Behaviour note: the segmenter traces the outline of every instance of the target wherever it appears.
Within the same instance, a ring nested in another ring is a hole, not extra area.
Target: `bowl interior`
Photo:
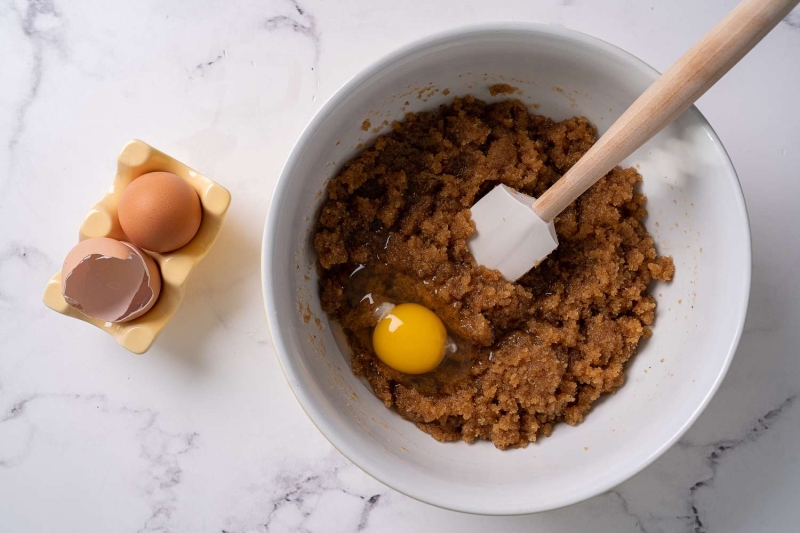
[[[747,216],[737,178],[723,147],[700,113],[693,107],[624,163],[639,166],[650,213],[646,221],[661,254],[673,256],[676,267],[675,281],[652,286],[659,303],[653,336],[630,363],[624,388],[597,404],[584,423],[576,427],[558,425],[552,436],[520,450],[498,451],[489,442],[441,444],[385,408],[349,370],[347,349],[320,308],[311,235],[326,183],[356,151],[408,111],[432,109],[455,96],[470,94],[490,102],[510,95],[489,96],[488,86],[503,82],[518,88],[517,98],[555,120],[583,114],[603,132],[658,75],[651,68],[619,49],[590,37],[559,28],[505,26],[456,32],[429,40],[396,53],[347,84],[318,114],[292,152],[274,197],[265,233],[263,277],[268,319],[280,361],[293,390],[313,421],[340,451],[373,476],[408,495],[439,506],[476,513],[503,514],[535,512],[574,503],[613,487],[650,463],[686,430],[714,393],[727,368],[742,328],[749,290],[750,248]]]

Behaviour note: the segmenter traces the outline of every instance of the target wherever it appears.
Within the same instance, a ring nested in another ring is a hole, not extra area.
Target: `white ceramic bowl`
[[[432,109],[456,95],[472,94],[492,102],[487,87],[502,80],[521,89],[523,102],[540,105],[537,112],[558,119],[584,114],[602,133],[657,76],[656,71],[630,54],[594,38],[554,26],[504,24],[474,28],[437,35],[392,54],[352,79],[326,103],[301,136],[289,158],[272,199],[262,247],[263,289],[268,319],[276,350],[289,384],[311,419],[338,450],[372,476],[409,496],[445,508],[481,514],[524,514],[565,506],[602,493],[634,475],[658,457],[684,433],[708,403],[727,371],[742,330],[749,295],[751,260],[748,220],[740,186],[724,147],[702,115],[693,107],[636,153],[625,164],[640,166],[649,214],[646,222],[660,253],[673,256],[676,268],[675,281],[654,285],[659,306],[653,335],[627,367],[628,382],[615,394],[598,403],[581,426],[557,425],[553,435],[521,450],[499,451],[489,442],[440,444],[382,405],[349,370],[347,349],[320,308],[311,236],[326,183],[357,150],[358,145],[376,136],[361,129],[366,118],[374,126],[402,117],[405,111]]]

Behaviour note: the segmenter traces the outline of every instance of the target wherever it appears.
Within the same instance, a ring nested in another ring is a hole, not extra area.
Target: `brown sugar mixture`
[[[657,256],[653,240],[642,223],[646,198],[633,190],[642,177],[633,169],[615,168],[554,220],[560,243],[557,250],[514,284],[503,279],[499,273],[475,264],[466,244],[474,229],[469,208],[499,182],[538,197],[589,149],[596,139],[596,129],[580,116],[557,123],[543,116],[531,115],[523,103],[515,99],[489,105],[467,96],[435,112],[411,114],[354,159],[329,183],[314,240],[321,272],[320,291],[323,309],[343,326],[353,353],[351,364],[355,374],[366,377],[378,399],[440,441],[488,439],[501,449],[525,446],[541,435],[550,435],[555,423],[579,424],[598,398],[623,386],[625,364],[636,352],[640,339],[650,337],[657,302],[646,291],[652,279],[670,280],[675,272],[671,258]],[[374,309],[383,302],[415,302],[430,308],[441,318],[458,348],[435,371],[419,376],[407,376],[386,366],[374,355],[370,337],[377,320]]]
[[[504,83],[499,83],[493,85],[488,88],[490,95],[495,96],[499,94],[512,94],[518,91],[518,88]]]

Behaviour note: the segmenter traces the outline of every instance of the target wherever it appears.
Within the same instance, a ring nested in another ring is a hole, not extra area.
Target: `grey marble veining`
[[[320,32],[317,26],[316,20],[313,14],[303,7],[295,0],[286,0],[290,6],[288,15],[277,15],[269,17],[264,24],[264,29],[271,32],[285,29],[298,34],[308,39],[313,47],[313,59],[311,69],[314,73],[314,78],[318,86],[319,80],[319,67],[322,45]]]
[[[28,111],[38,97],[44,71],[44,56],[46,48],[51,48],[61,53],[62,59],[64,55],[64,49],[61,14],[56,8],[53,0],[29,0],[21,6],[10,5],[19,20],[19,25],[32,50],[28,85],[23,98],[17,105],[14,111],[15,122],[11,129],[7,145],[8,150],[12,153],[25,129],[25,124]]]
[[[171,433],[160,428],[158,413],[151,409],[137,409],[121,405],[116,405],[104,394],[29,394],[15,401],[0,418],[0,425],[16,424],[25,426],[16,437],[17,443],[7,439],[4,444],[14,450],[12,454],[0,456],[0,468],[11,469],[24,463],[41,437],[39,424],[47,422],[38,416],[34,421],[28,414],[33,406],[44,408],[51,404],[77,404],[84,409],[94,409],[105,416],[123,418],[130,424],[131,433],[139,447],[139,458],[143,461],[141,493],[149,508],[149,515],[137,532],[141,533],[166,531],[170,530],[172,514],[177,504],[176,489],[182,480],[183,470],[181,463],[182,456],[198,448],[199,435],[195,433]]]
[[[705,457],[704,461],[710,472],[708,476],[698,481],[689,488],[689,496],[688,500],[691,511],[690,523],[696,533],[703,533],[708,531],[708,527],[702,520],[702,508],[696,499],[696,493],[701,490],[713,489],[718,468],[723,460],[728,454],[744,444],[754,443],[778,421],[784,412],[794,406],[798,395],[792,395],[775,408],[771,410],[758,419],[755,424],[743,435],[737,438],[721,440],[699,447]],[[693,446],[680,441],[677,446]]]
[[[340,457],[333,457],[312,471],[298,472],[289,470],[280,474],[272,482],[272,494],[267,497],[263,507],[266,513],[260,526],[266,531],[279,527],[279,523],[286,520],[287,515],[299,516],[297,523],[282,524],[301,531],[306,527],[305,520],[312,516],[318,501],[327,494],[332,493],[353,501],[356,507],[360,506],[355,527],[356,532],[367,529],[371,513],[381,503],[382,493],[362,494],[349,488],[339,477],[339,470],[343,467]]]
[[[695,457],[701,467],[691,472],[684,484],[675,487],[679,500],[684,502],[681,511],[670,515],[660,515],[629,505],[626,494],[630,491],[629,484],[622,484],[619,488],[608,493],[619,500],[622,511],[634,519],[639,531],[646,533],[665,531],[690,531],[694,533],[706,533],[713,530],[712,525],[705,521],[704,514],[707,510],[700,497],[705,490],[713,494],[718,469],[725,467],[725,461],[741,447],[757,443],[769,430],[783,421],[789,411],[796,408],[797,395],[793,395],[754,421],[738,435],[707,443],[696,443],[687,438],[678,442],[675,447],[679,452]],[[641,476],[648,476],[646,470]]]

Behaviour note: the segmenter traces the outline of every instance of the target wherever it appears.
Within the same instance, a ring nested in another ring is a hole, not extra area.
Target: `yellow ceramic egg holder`
[[[188,276],[210,250],[218,236],[231,199],[229,191],[181,162],[139,140],[131,140],[118,156],[117,173],[112,186],[105,196],[88,212],[80,228],[79,241],[97,237],[107,237],[124,241],[129,241],[120,226],[117,213],[120,198],[125,187],[138,177],[149,172],[162,171],[173,173],[184,179],[198,194],[202,207],[202,221],[197,233],[187,245],[173,252],[161,254],[151,253],[160,268],[162,283],[161,293],[154,307],[142,316],[129,322],[113,323],[87,317],[67,304],[61,292],[61,271],[55,274],[47,284],[43,300],[48,307],[62,314],[90,323],[114,337],[120,345],[134,353],[146,352],[176,312],[184,296]]]

